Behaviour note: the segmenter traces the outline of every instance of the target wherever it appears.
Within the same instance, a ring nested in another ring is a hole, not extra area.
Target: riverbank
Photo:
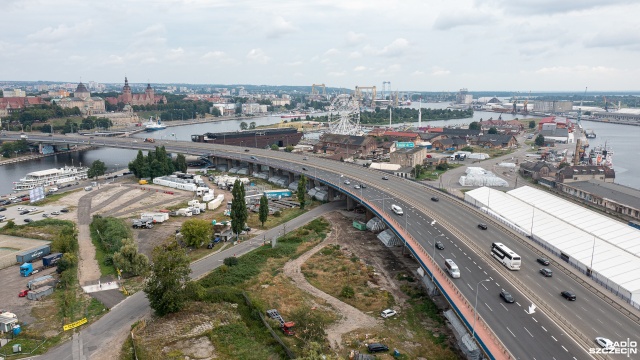
[[[88,150],[94,147],[92,146],[79,146],[75,148],[68,150],[56,152],[49,154],[26,155],[15,158],[11,158],[4,160],[0,160],[0,166],[34,160],[47,157],[54,156],[61,154],[65,154],[82,151]]]

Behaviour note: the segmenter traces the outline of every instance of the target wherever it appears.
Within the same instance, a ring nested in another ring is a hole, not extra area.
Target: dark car
[[[537,262],[543,265],[547,266],[551,263],[550,262],[548,259],[544,258],[537,258]]]
[[[0,207],[0,212],[8,210],[4,207]]]
[[[552,277],[552,271],[550,269],[546,268],[542,268],[541,270],[540,268],[540,273],[546,277]]]
[[[70,211],[68,209],[64,208],[59,211],[63,213],[67,213]]]
[[[382,179],[383,180],[387,180],[390,179],[386,176],[383,176]]]
[[[562,297],[570,301],[575,301],[576,299],[576,295],[572,291],[568,291],[566,290],[561,292]]]
[[[486,224],[480,223],[479,225],[478,223],[478,228],[482,229],[483,230],[487,230],[487,228],[488,228]]]
[[[33,221],[33,220],[29,218],[25,218],[23,221],[26,223],[29,223]]]
[[[304,171],[308,171],[306,167],[302,167],[303,172]]]
[[[21,211],[19,214],[21,215],[25,215],[30,213],[30,211],[28,210],[23,210],[25,211]]]
[[[246,152],[247,152],[251,151],[248,149],[243,150]]]
[[[364,184],[360,184],[360,188],[364,189],[368,187]]]
[[[435,243],[435,247],[440,250],[443,250],[444,248],[444,246],[442,242],[440,241],[436,241]]]
[[[504,299],[505,302],[510,303],[514,303],[515,300],[514,299],[512,295],[508,292],[504,290],[503,289],[500,293],[500,297]]]
[[[379,343],[372,343],[367,346],[369,353],[384,352],[389,350],[387,346],[383,344]]]
[[[437,202],[439,201],[439,198],[435,196],[434,196],[430,198],[432,199],[430,200]]]

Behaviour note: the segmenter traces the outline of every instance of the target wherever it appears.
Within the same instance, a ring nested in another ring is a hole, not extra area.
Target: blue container
[[[44,245],[32,250],[23,251],[23,252],[16,254],[16,263],[24,263],[31,262],[44,256],[50,254],[51,249],[49,243],[48,245]]]

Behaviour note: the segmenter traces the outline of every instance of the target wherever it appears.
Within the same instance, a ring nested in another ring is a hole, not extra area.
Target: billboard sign
[[[396,142],[396,147],[399,148],[412,148],[414,147],[414,143],[412,142]]]

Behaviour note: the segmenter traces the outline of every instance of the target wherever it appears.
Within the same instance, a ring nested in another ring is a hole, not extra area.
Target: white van
[[[397,215],[403,215],[403,212],[402,208],[394,204],[391,207],[392,211]]]
[[[447,271],[452,278],[460,278],[461,275],[459,269],[455,263],[450,259],[445,259],[445,267]]]

